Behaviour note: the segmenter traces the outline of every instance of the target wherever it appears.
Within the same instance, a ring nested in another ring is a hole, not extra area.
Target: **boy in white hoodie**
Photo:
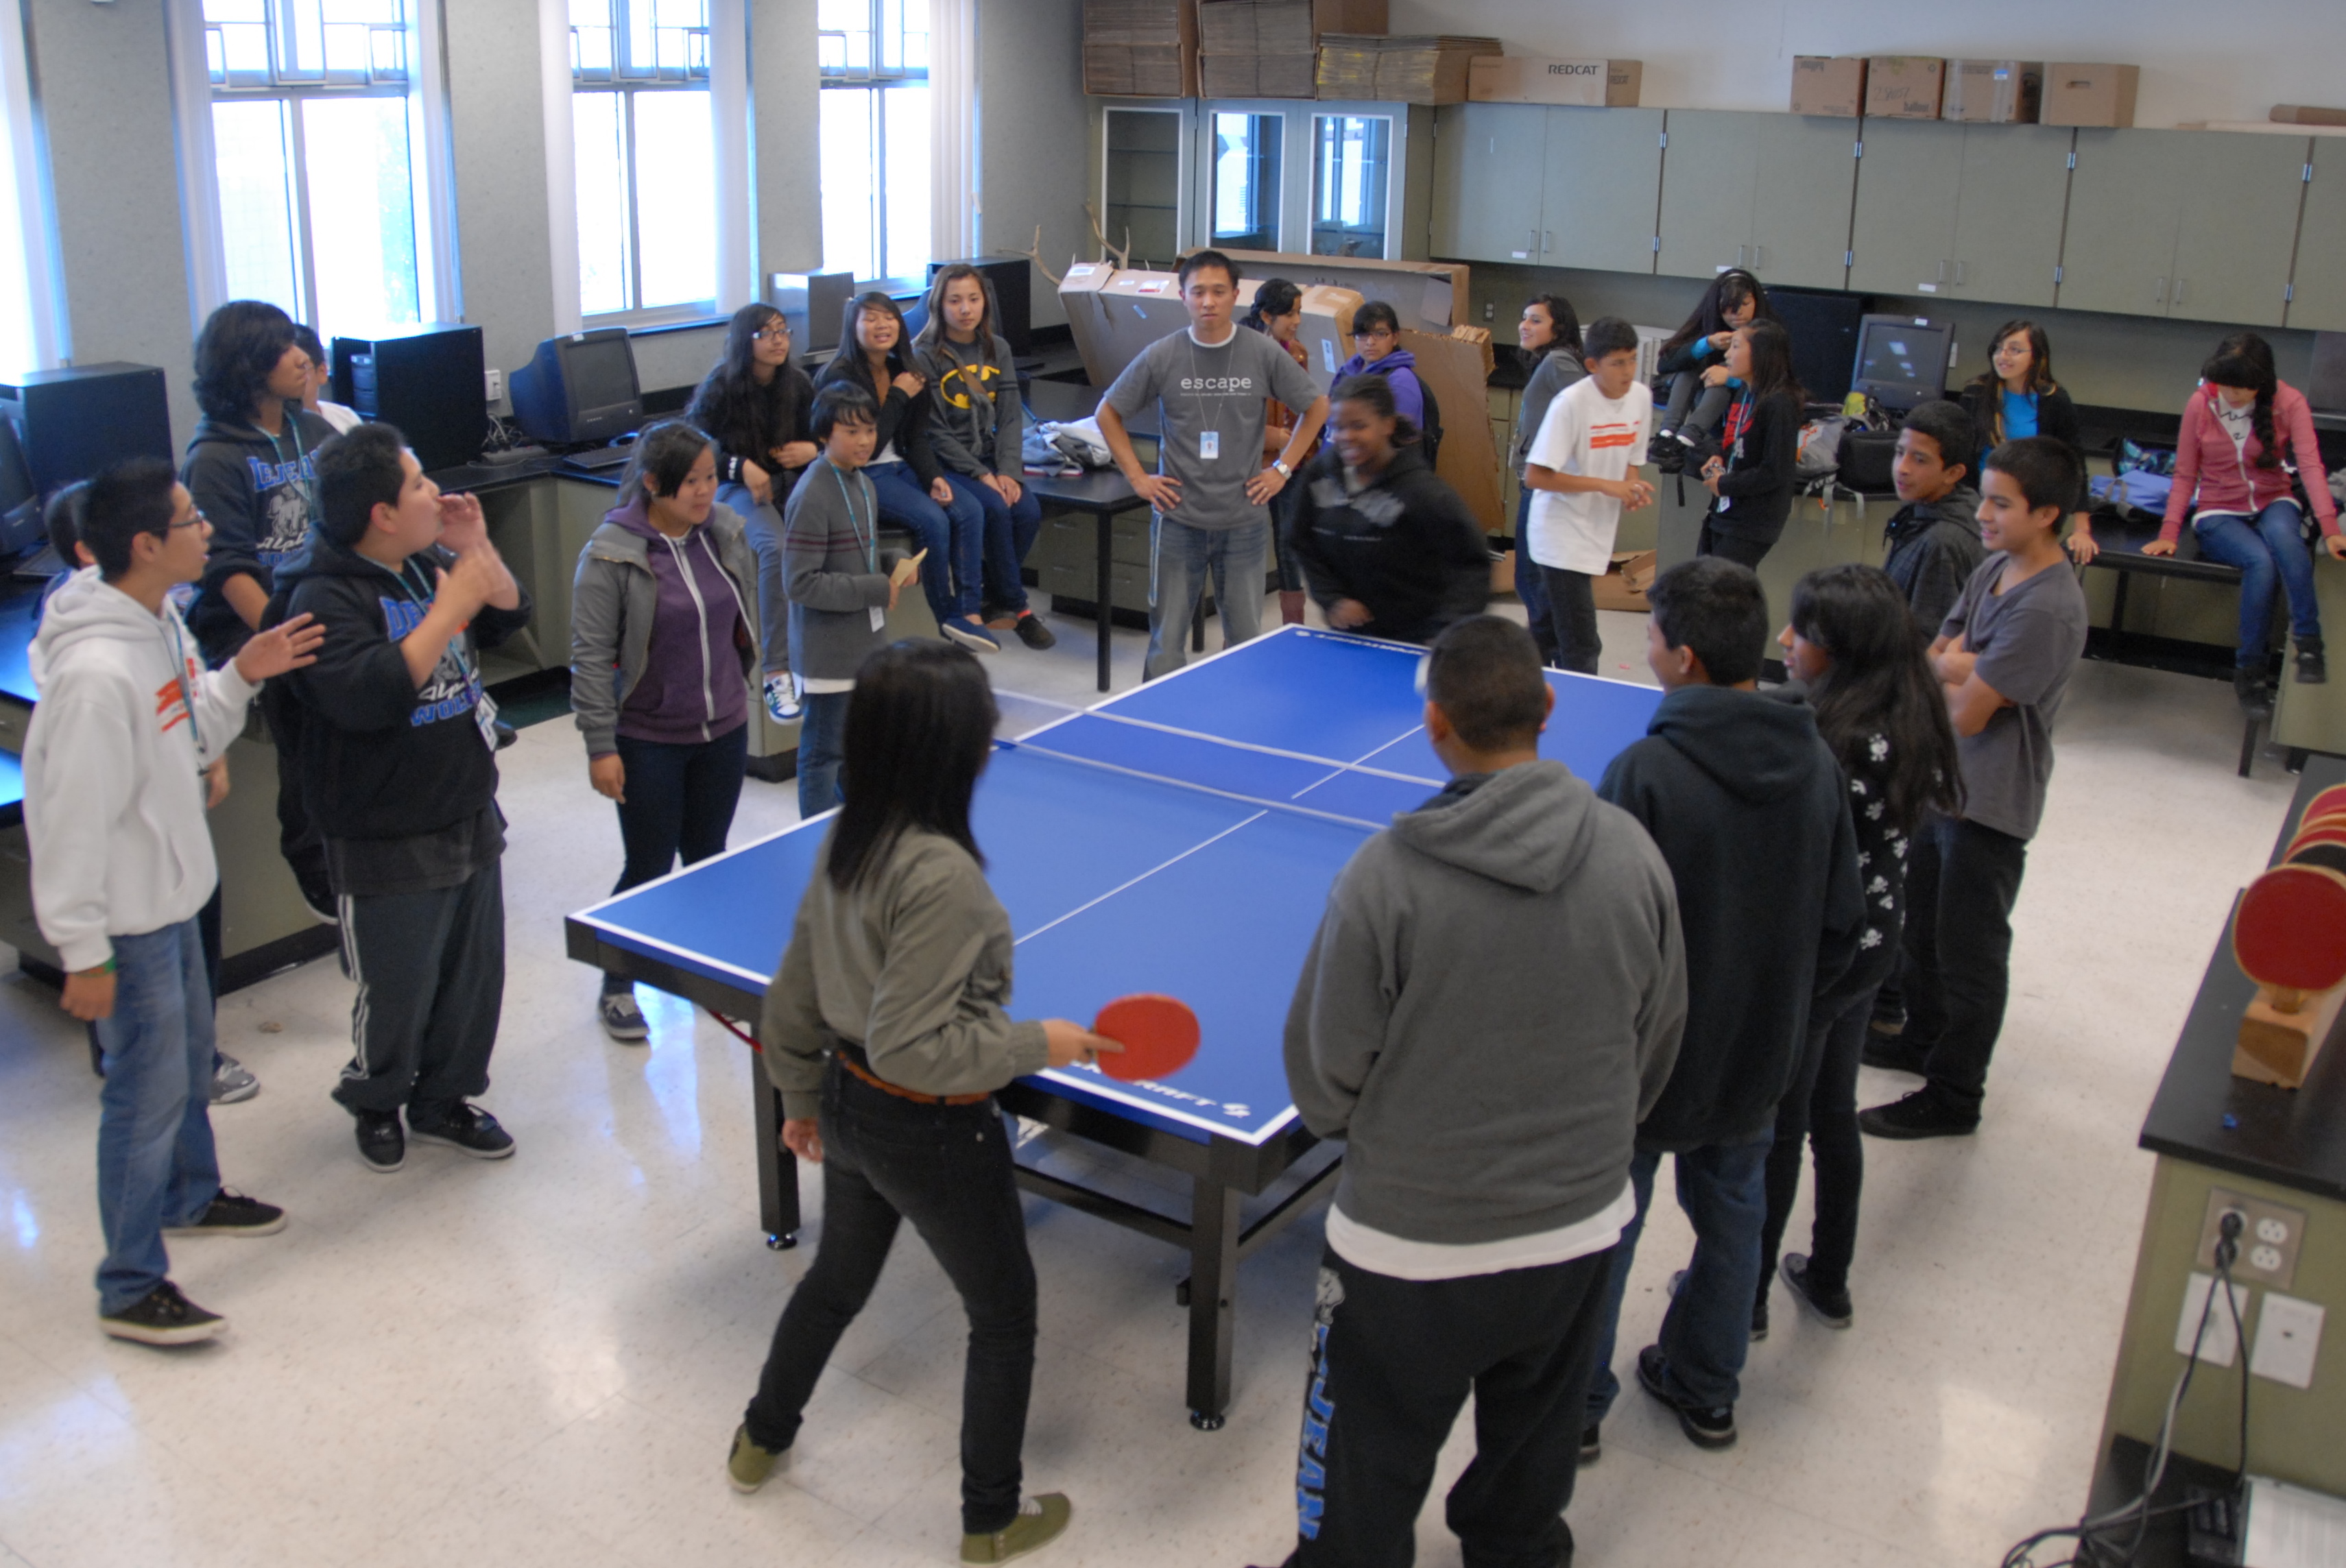
[[[23,755],[34,901],[42,932],[64,959],[66,1011],[97,1024],[106,1071],[98,1139],[98,1197],[107,1254],[97,1275],[103,1332],[148,1344],[174,1345],[213,1338],[225,1320],[187,1300],[167,1277],[166,1235],[261,1236],[283,1228],[283,1211],[221,1187],[207,1110],[214,1047],[212,1008],[197,918],[218,880],[205,815],[205,770],[242,728],[247,707],[262,679],[311,663],[323,633],[302,617],[252,638],[222,669],[208,673],[168,591],[203,574],[209,528],[166,461],[141,458],[109,467],[90,484],[80,535],[97,561],[51,598],[32,653],[40,692]]]

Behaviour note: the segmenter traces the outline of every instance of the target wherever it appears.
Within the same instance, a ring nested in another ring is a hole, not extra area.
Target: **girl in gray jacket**
[[[616,893],[641,884],[724,850],[746,769],[750,681],[758,671],[757,564],[739,514],[717,503],[717,450],[709,436],[686,422],[670,419],[643,432],[622,481],[620,499],[582,552],[574,585],[572,692],[575,718],[586,741],[593,788],[617,804],[626,855]],[[599,1011],[606,1032],[622,1043],[641,1043],[649,1033],[627,981],[607,975]]]

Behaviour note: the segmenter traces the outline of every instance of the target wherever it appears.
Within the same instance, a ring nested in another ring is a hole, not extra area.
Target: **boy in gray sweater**
[[[803,819],[841,804],[840,772],[846,711],[858,668],[868,655],[887,643],[886,620],[904,584],[917,575],[903,572],[902,552],[880,547],[878,503],[871,481],[859,471],[871,461],[876,441],[878,411],[872,395],[850,382],[826,385],[814,402],[811,429],[823,453],[809,465],[791,491],[784,516],[783,543],[790,657],[805,701],[798,759],[799,806]]]
[[[1532,637],[1515,624],[1484,615],[1452,626],[1430,652],[1426,731],[1454,779],[1443,792],[1366,842],[1339,878],[1299,983],[1286,1028],[1285,1062],[1295,1105],[1315,1135],[1349,1139],[1321,1268],[1298,1471],[1299,1541],[1290,1566],[1400,1562],[1457,1411],[1474,1393],[1479,1455],[1447,1497],[1447,1520],[1472,1563],[1568,1561],[1572,1537],[1561,1516],[1572,1492],[1582,1420],[1615,1242],[1636,1210],[1628,1178],[1637,1126],[1669,1078],[1686,1008],[1686,976],[1674,881],[1645,829],[1536,748],[1553,700]]]

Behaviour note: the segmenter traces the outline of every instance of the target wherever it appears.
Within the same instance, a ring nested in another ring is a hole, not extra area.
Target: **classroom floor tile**
[[[350,988],[328,959],[224,999],[220,1040],[262,1078],[260,1096],[214,1115],[228,1181],[291,1209],[282,1236],[176,1247],[174,1277],[233,1326],[219,1344],[169,1354],[104,1340],[91,1320],[98,1228],[89,1182],[97,1102],[80,1034],[43,987],[10,971],[0,982],[0,1568],[270,1564],[407,1568],[473,1559],[593,1568],[683,1568],[772,1559],[813,1568],[948,1563],[958,1547],[956,1434],[963,1324],[949,1285],[922,1247],[907,1240],[821,1382],[792,1462],[754,1497],[732,1493],[720,1469],[779,1311],[820,1233],[820,1177],[804,1178],[808,1246],[769,1252],[756,1227],[746,1053],[704,1014],[646,990],[648,1045],[615,1045],[595,1024],[596,976],[563,957],[561,917],[604,896],[618,867],[617,825],[587,787],[576,730],[557,720],[529,728],[504,762],[510,982],[488,1103],[519,1140],[517,1158],[489,1165],[420,1146],[394,1176],[365,1171],[327,1090],[346,1054]],[[1852,1329],[1827,1329],[1777,1291],[1770,1339],[1752,1349],[1734,1450],[1699,1452],[1632,1386],[1570,1510],[1582,1563],[1971,1568],[2082,1508],[2152,1166],[2134,1137],[2234,891],[2269,851],[2290,785],[2270,759],[2240,781],[2229,690],[2186,677],[2087,664],[2072,686],[2050,805],[2018,908],[2012,1012],[1976,1137],[1870,1147]],[[1184,1419],[1179,1254],[1075,1212],[1028,1199],[1042,1332],[1025,1467],[1031,1488],[1069,1492],[1076,1522],[1043,1562],[1068,1567],[1275,1563],[1292,1539],[1292,1464],[1321,1224],[1306,1217],[1241,1266],[1234,1400],[1225,1431],[1200,1434]],[[1012,733],[1093,700],[1090,626],[1068,619],[1046,654],[1010,645],[986,660]],[[1651,1336],[1690,1238],[1665,1185],[1633,1278],[1620,1336],[1623,1366]],[[1456,1564],[1439,1500],[1472,1454],[1464,1423],[1445,1450],[1418,1534],[1422,1563]],[[750,783],[733,832],[737,844],[796,820],[793,786]],[[1605,674],[1643,680],[1643,617],[1604,613]],[[1137,681],[1143,637],[1117,632],[1116,688]],[[1868,1104],[1912,1082],[1867,1071]]]

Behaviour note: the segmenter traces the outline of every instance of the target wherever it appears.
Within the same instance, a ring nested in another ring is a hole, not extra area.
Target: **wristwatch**
[[[1271,467],[1280,474],[1282,478],[1291,477],[1292,470],[1290,464],[1282,457],[1274,460]]]

